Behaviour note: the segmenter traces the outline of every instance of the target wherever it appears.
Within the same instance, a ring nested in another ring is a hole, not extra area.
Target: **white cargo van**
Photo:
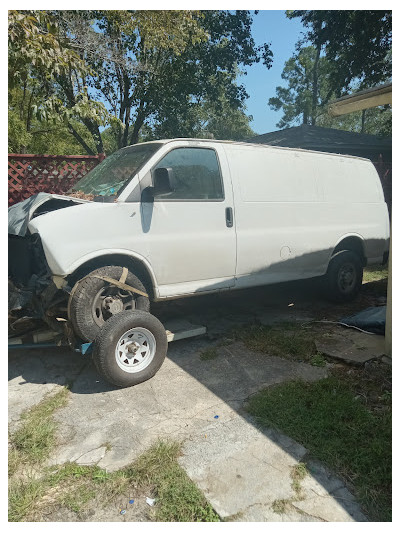
[[[75,185],[67,197],[42,193],[10,208],[10,265],[11,279],[22,295],[31,290],[36,306],[48,319],[56,315],[68,300],[68,312],[77,336],[90,342],[107,319],[123,310],[136,309],[148,311],[150,300],[160,300],[321,276],[325,276],[327,291],[332,298],[343,301],[353,298],[361,287],[363,266],[385,261],[389,246],[389,225],[388,212],[377,171],[369,160],[348,156],[243,143],[192,139],[175,139],[144,143],[124,148],[108,157]]]

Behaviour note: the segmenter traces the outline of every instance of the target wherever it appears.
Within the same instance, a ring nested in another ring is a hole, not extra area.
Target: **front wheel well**
[[[109,254],[94,258],[79,266],[73,273],[68,276],[67,280],[70,286],[73,287],[77,281],[96,269],[107,266],[118,266],[125,267],[139,278],[145,287],[150,300],[154,300],[154,288],[152,278],[146,266],[138,259],[122,254]]]
[[[340,241],[334,249],[332,253],[332,258],[338,251],[348,250],[353,252],[357,254],[360,259],[362,266],[366,266],[367,262],[364,251],[364,246],[362,240],[358,237],[353,236],[351,237],[347,237]]]

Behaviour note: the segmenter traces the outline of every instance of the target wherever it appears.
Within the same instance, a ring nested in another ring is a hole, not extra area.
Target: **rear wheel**
[[[361,260],[357,254],[349,250],[342,250],[335,254],[331,259],[325,279],[325,293],[329,300],[336,302],[347,302],[353,300],[358,294],[362,286],[363,270]]]
[[[121,387],[129,387],[143,382],[153,377],[160,368],[166,356],[168,344],[165,329],[159,320],[149,313],[140,311],[126,311],[111,317],[103,326],[95,340],[93,355],[93,361],[100,375],[111,384]]]
[[[109,282],[94,276],[105,276],[119,281],[123,272],[123,268],[119,266],[107,266],[94,271],[79,282],[70,298],[69,305],[69,315],[75,334],[85,341],[92,341],[96,336],[106,321],[113,316],[121,312],[134,310],[149,311],[150,307],[149,298],[129,291],[123,290]],[[146,294],[146,290],[140,279],[129,271],[124,283]]]

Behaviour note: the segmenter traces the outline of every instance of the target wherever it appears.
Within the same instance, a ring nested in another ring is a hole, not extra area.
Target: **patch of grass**
[[[202,493],[178,464],[177,459],[180,453],[179,443],[159,441],[142,456],[131,468],[126,471],[130,478],[138,484],[144,483],[152,487],[153,496],[156,498],[155,517],[157,521],[168,522],[211,522],[220,521],[218,516],[207,501]]]
[[[245,343],[248,348],[255,351],[259,351],[269,355],[298,360],[298,359],[309,362],[318,355],[314,341],[314,335],[312,330],[303,328],[299,325],[290,323],[277,326],[255,325],[240,327],[235,329],[235,338]]]
[[[215,347],[211,347],[206,349],[200,353],[200,359],[206,361],[214,359],[218,357],[218,353],[216,348]]]
[[[271,506],[273,511],[274,512],[278,514],[283,514],[285,513],[289,502],[288,500],[281,499],[279,500],[274,500]]]
[[[309,449],[311,455],[323,462],[352,484],[359,499],[372,519],[378,521],[391,521],[391,410],[381,410],[377,413],[367,408],[355,393],[349,383],[333,376],[311,384],[300,381],[291,382],[266,389],[250,399],[247,408],[262,426],[274,426]]]
[[[11,480],[9,483],[8,496],[9,500],[8,521],[11,522],[16,522],[25,521],[25,518],[30,514],[37,503],[44,494],[47,486],[40,480],[32,478],[23,480]]]
[[[82,466],[71,462],[59,467],[45,469],[40,479],[29,479],[22,482],[11,483],[9,497],[9,521],[41,521],[44,514],[54,509],[64,507],[76,513],[78,517],[92,505],[106,505],[121,497],[125,498],[129,494],[140,494],[145,493],[156,499],[156,505],[151,510],[154,514],[148,519],[157,521],[174,522],[219,521],[219,518],[201,492],[178,464],[177,459],[180,453],[179,443],[160,441],[146,452],[134,463],[126,468],[110,473],[96,466]]]
[[[19,429],[10,436],[9,470],[10,474],[9,493],[9,521],[39,521],[52,510],[63,507],[75,512],[78,516],[92,505],[107,504],[122,496],[134,493],[152,495],[156,500],[151,519],[159,521],[183,521],[187,522],[204,521],[219,521],[219,518],[200,491],[179,465],[177,459],[180,453],[180,444],[172,442],[158,442],[129,467],[110,474],[97,466],[84,466],[73,463],[68,463],[59,467],[43,468],[43,464],[55,444],[56,423],[53,419],[53,413],[67,402],[68,390],[64,389],[54,395],[51,395],[22,415]],[[109,443],[105,443],[106,448],[110,448]],[[31,474],[27,473],[31,466]]]
[[[57,393],[46,398],[21,416],[21,425],[15,433],[10,436],[11,450],[10,456],[11,460],[12,470],[15,470],[16,462],[20,466],[37,464],[43,461],[55,444],[55,435],[56,425],[53,419],[54,412],[66,404],[69,391],[67,388],[63,388]]]
[[[326,361],[324,357],[321,353],[317,353],[310,358],[310,364],[313,366],[322,367],[326,366]]]
[[[382,280],[388,278],[388,268],[386,264],[385,266],[379,265],[372,265],[364,268],[363,282],[366,283]]]
[[[297,497],[299,497],[301,492],[301,481],[305,478],[308,473],[306,465],[303,463],[299,463],[293,467],[291,472],[292,484],[292,488],[296,494]]]

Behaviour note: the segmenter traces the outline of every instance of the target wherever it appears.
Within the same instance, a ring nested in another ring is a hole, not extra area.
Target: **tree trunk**
[[[318,72],[319,62],[321,50],[321,44],[318,44],[316,50],[316,57],[314,62],[312,78],[312,97],[311,120],[311,125],[315,125],[316,121],[318,97]]]
[[[88,155],[96,155],[93,150],[89,147],[82,137],[79,134],[73,127],[69,122],[68,124],[68,129],[70,132],[86,151]]]
[[[365,133],[365,129],[366,115],[366,109],[363,109],[361,115],[361,133]]]
[[[146,119],[146,114],[144,110],[144,105],[142,101],[139,106],[139,107],[131,136],[130,140],[130,144],[137,144],[139,140],[139,134],[140,130],[144,123],[145,117]]]

